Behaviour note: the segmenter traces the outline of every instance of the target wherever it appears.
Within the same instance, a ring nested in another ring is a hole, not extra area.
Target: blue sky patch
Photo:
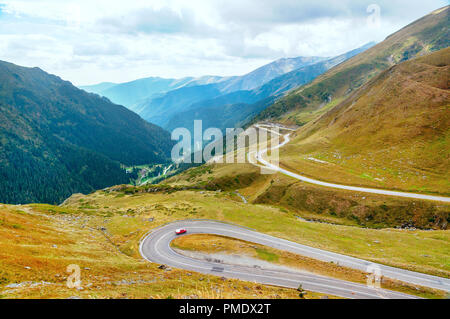
[[[6,5],[1,3],[0,4],[0,18],[6,18],[4,17],[8,16],[8,12],[6,10]]]

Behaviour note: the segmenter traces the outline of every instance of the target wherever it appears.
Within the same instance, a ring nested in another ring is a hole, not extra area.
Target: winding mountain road
[[[450,280],[442,278],[373,263],[360,259],[326,251],[292,242],[231,224],[204,220],[189,220],[187,221],[179,221],[159,227],[151,232],[140,242],[140,254],[148,261],[173,267],[213,275],[291,288],[297,288],[300,284],[307,290],[349,298],[365,299],[370,298],[387,298],[391,299],[416,298],[410,295],[337,279],[321,276],[315,274],[293,270],[289,271],[266,269],[256,267],[220,263],[187,257],[178,253],[171,248],[170,244],[177,236],[174,230],[185,227],[189,234],[211,234],[225,236],[259,244],[324,261],[337,263],[342,266],[360,270],[366,272],[370,269],[378,269],[383,276],[433,288],[450,291]]]
[[[364,260],[303,245],[257,232],[253,230],[235,225],[215,221],[197,220],[190,220],[171,223],[153,230],[142,239],[140,245],[140,254],[148,261],[202,273],[290,288],[296,288],[301,284],[303,288],[307,290],[349,298],[365,299],[371,298],[408,299],[417,297],[401,293],[360,284],[322,276],[297,270],[278,270],[216,262],[188,257],[178,253],[171,248],[170,244],[176,237],[175,230],[179,228],[187,228],[189,234],[211,234],[225,236],[259,244],[323,261],[336,263],[342,266],[367,272],[373,272],[388,278],[399,280],[408,283],[446,291],[450,291],[450,279],[425,274],[374,263]],[[450,198],[445,197],[342,185],[315,180],[286,170],[265,160],[263,156],[267,153],[269,149],[264,149],[254,154],[255,159],[265,168],[277,171],[302,181],[322,186],[359,192],[372,193],[383,195],[421,199],[445,202],[450,202]],[[275,125],[264,125],[270,128],[256,125],[257,128],[282,136],[284,140],[271,149],[276,149],[285,145],[290,141],[289,134],[283,135],[272,130]],[[279,127],[284,130],[292,130],[285,127]],[[257,165],[255,161],[249,161]],[[254,155],[250,153],[249,158]]]
[[[262,164],[264,168],[279,172],[286,175],[305,182],[326,187],[360,192],[407,198],[427,200],[450,203],[450,197],[437,196],[412,193],[369,188],[343,185],[321,181],[306,177],[292,172],[275,165],[264,159],[264,155],[268,152],[267,148],[256,153],[256,158],[258,162]],[[273,150],[280,148],[290,142],[290,134],[283,135],[283,142],[271,148]],[[269,126],[269,128],[263,127],[269,125],[254,125],[259,129],[265,130],[274,134],[281,135],[280,133],[270,129],[270,127],[276,127],[276,125]],[[284,131],[288,128],[278,127]]]

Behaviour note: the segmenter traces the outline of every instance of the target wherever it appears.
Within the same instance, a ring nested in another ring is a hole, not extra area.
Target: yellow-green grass
[[[318,118],[337,105],[343,101],[345,97],[339,97],[332,100],[328,103],[323,102],[323,104],[318,106],[310,106],[305,108],[300,111],[302,112],[289,113],[289,115],[286,115],[286,121],[290,123],[295,123],[298,125],[304,125]]]
[[[303,256],[261,245],[227,237],[207,234],[193,234],[176,238],[171,244],[175,249],[200,252],[208,254],[214,254],[216,253],[243,256],[259,259],[279,265],[285,266],[316,274],[359,283],[366,283],[369,274],[361,271],[340,266],[334,263],[330,263],[317,260]],[[386,278],[382,278],[381,287],[385,289],[393,290],[428,298],[442,298],[446,297],[446,292],[423,287],[414,286]]]
[[[120,251],[121,247],[115,240],[125,239],[129,233],[135,231],[138,223],[128,223],[124,226],[120,221],[120,216],[105,217],[95,211],[76,213],[77,209],[55,207],[47,205],[31,206],[12,206],[0,205],[0,298],[68,298],[72,297],[87,298],[298,298],[298,292],[292,289],[266,286],[235,280],[229,280],[176,269],[170,270],[158,270],[158,265],[152,264]],[[69,288],[65,285],[70,274],[67,270],[68,265],[79,265],[81,272],[81,289]],[[310,292],[306,298],[319,298],[324,295]],[[97,228],[107,226],[106,234]],[[108,239],[111,234],[112,240]]]

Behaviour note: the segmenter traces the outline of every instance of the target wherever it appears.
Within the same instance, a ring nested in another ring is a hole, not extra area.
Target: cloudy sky
[[[418,18],[440,7],[447,5],[448,0],[353,0],[308,0],[168,0],[0,0],[0,59],[26,66],[38,66],[78,85],[102,82],[124,82],[144,77],[155,76],[179,78],[186,76],[215,75],[241,75],[278,58],[300,56],[333,56],[353,49],[371,41],[380,41],[390,34]]]

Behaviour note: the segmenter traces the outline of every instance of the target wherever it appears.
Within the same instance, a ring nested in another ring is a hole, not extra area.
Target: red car
[[[177,234],[175,235],[180,235],[186,233],[187,231],[187,230],[183,228],[181,229],[176,229],[175,233]]]

